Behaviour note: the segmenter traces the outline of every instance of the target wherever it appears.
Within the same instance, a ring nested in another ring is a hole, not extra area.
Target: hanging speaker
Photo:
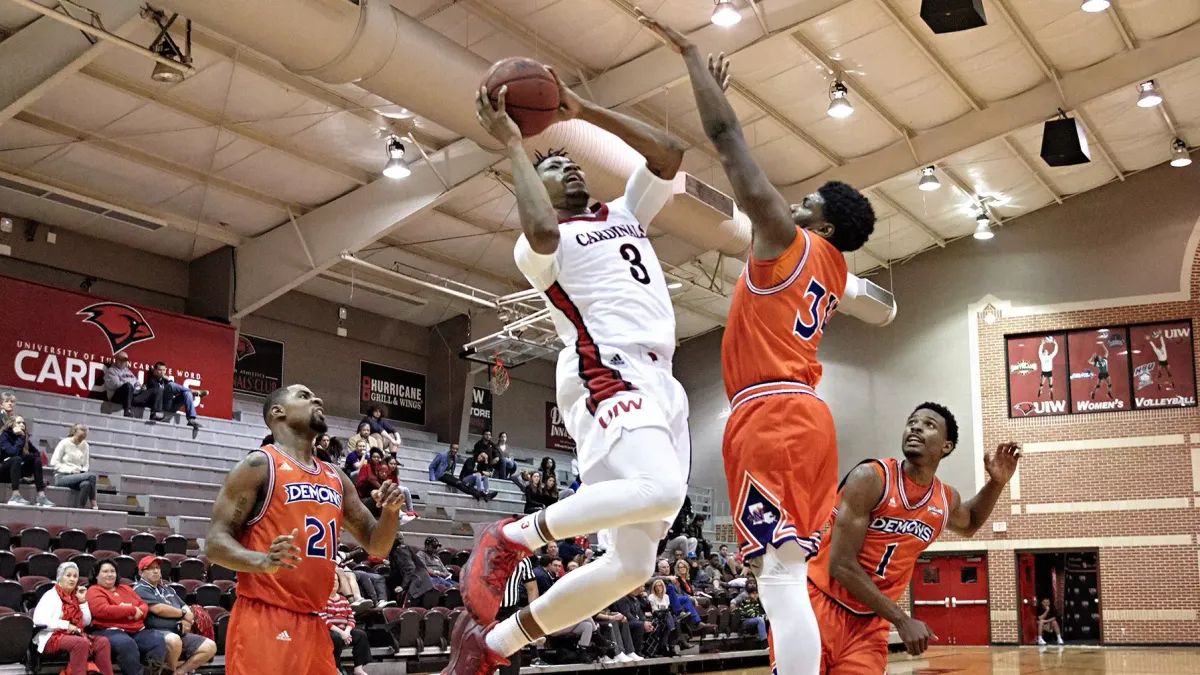
[[[1090,155],[1087,139],[1082,125],[1074,118],[1052,120],[1045,122],[1040,155],[1049,166],[1069,166],[1090,163]]]
[[[982,0],[923,0],[921,4],[920,16],[934,33],[939,34],[962,31],[985,26],[987,23]]]

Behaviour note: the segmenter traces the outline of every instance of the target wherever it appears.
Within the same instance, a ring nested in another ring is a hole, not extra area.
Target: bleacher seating
[[[211,563],[200,553],[212,502],[227,471],[251,448],[257,447],[266,431],[259,417],[258,402],[238,401],[236,406],[245,419],[221,420],[205,418],[199,431],[171,421],[155,424],[102,411],[98,401],[20,389],[20,411],[37,421],[35,440],[47,455],[75,421],[88,425],[93,471],[98,473],[98,510],[6,505],[10,488],[0,486],[0,665],[23,659],[33,628],[28,616],[40,595],[50,589],[57,565],[68,560],[77,563],[83,577],[91,577],[98,560],[113,559],[123,581],[136,579],[136,562],[148,554],[165,557],[164,576],[188,602],[204,606],[214,622],[221,655],[229,611],[236,599],[236,574]],[[426,432],[402,428],[400,481],[412,491],[420,518],[401,530],[409,544],[419,548],[427,536],[437,536],[446,548],[442,557],[456,575],[466,559],[476,525],[523,512],[524,497],[511,481],[491,481],[499,497],[485,504],[428,479],[426,467],[435,454],[448,447]],[[360,625],[367,629],[375,655],[415,659],[408,670],[434,670],[444,664],[453,622],[462,611],[461,595],[454,589],[413,600],[413,608],[390,607],[360,615]],[[521,469],[533,470],[543,454],[554,456],[563,474],[571,462],[560,453],[515,450]],[[353,432],[358,419],[329,417],[330,434],[345,437]],[[57,504],[67,504],[68,490],[50,487],[46,493]],[[57,672],[62,663],[52,658],[41,664],[43,672]]]

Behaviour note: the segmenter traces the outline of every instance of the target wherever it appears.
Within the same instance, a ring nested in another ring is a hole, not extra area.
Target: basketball
[[[487,90],[492,104],[496,103],[499,90],[502,86],[507,86],[506,111],[520,129],[523,137],[527,138],[539,134],[554,122],[556,112],[560,104],[558,81],[540,62],[525,58],[513,57],[496,62],[486,74],[483,83]]]

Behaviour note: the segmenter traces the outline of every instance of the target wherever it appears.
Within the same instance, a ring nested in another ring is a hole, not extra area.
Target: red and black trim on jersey
[[[632,391],[636,388],[623,378],[618,370],[604,364],[596,344],[585,325],[582,314],[563,288],[557,281],[544,291],[552,306],[561,311],[576,330],[575,350],[578,357],[578,372],[589,393],[586,403],[589,412],[594,415],[600,404],[617,393],[624,391]]]
[[[607,203],[598,202],[591,207],[589,214],[569,216],[558,220],[559,224],[564,224],[577,221],[600,222],[608,221],[609,209]]]

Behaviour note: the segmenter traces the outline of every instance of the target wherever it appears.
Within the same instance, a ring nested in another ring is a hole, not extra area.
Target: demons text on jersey
[[[328,486],[304,482],[298,483],[288,483],[283,486],[286,492],[286,503],[291,504],[297,502],[314,502],[320,504],[331,504],[341,509],[342,503],[342,496],[340,492]]]
[[[626,237],[631,237],[644,239],[648,237],[642,224],[618,224],[601,230],[578,233],[575,238],[579,246],[587,246],[594,243]]]
[[[883,516],[874,518],[869,525],[869,529],[892,534],[908,534],[917,538],[926,543],[931,542],[934,536],[933,526],[919,520],[902,519]]]

